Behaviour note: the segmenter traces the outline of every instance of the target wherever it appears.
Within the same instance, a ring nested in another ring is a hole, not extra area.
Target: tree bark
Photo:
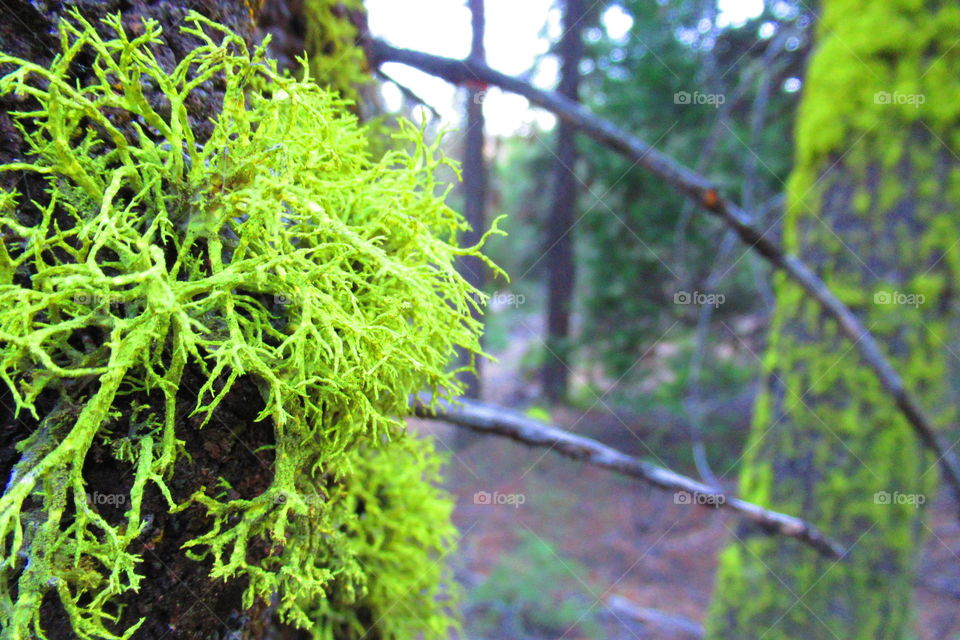
[[[945,401],[950,353],[944,342],[953,316],[951,289],[958,275],[955,179],[960,162],[941,140],[954,140],[957,117],[945,119],[921,105],[938,103],[958,85],[954,78],[924,81],[936,60],[956,65],[952,38],[937,29],[937,1],[912,9],[876,1],[858,7],[836,0],[825,3],[820,45],[812,61],[799,114],[797,156],[784,228],[786,248],[825,276],[826,283],[878,335],[887,355],[932,412],[935,426],[954,420],[956,410]],[[784,638],[904,639],[912,636],[912,588],[915,557],[922,534],[922,504],[933,499],[935,459],[922,450],[902,415],[841,336],[834,321],[794,284],[782,280],[777,286],[777,307],[767,360],[767,385],[758,402],[741,478],[741,496],[754,502],[775,504],[831,531],[850,551],[846,562],[833,564],[792,543],[780,544],[750,527],[741,528],[721,559],[707,631],[709,638],[777,637]],[[875,26],[896,23],[906,30],[892,41]],[[904,104],[895,101],[907,85],[915,88]]]
[[[546,353],[542,374],[543,392],[550,401],[562,401],[566,396],[569,382],[570,326],[571,305],[574,291],[575,269],[572,233],[576,208],[577,192],[575,132],[577,128],[563,119],[557,125],[554,171],[553,201],[547,223],[545,259],[548,274],[547,301]],[[579,66],[583,53],[582,28],[586,12],[584,0],[565,0],[563,7],[563,31],[558,50],[561,61],[561,75],[557,92],[575,103],[579,96]]]
[[[464,215],[470,228],[462,234],[461,245],[474,246],[481,238],[486,225],[487,170],[484,158],[485,128],[483,105],[487,90],[485,83],[467,81],[466,86],[466,120],[463,173]],[[468,0],[471,14],[472,37],[470,59],[485,64],[484,36],[485,32],[484,0]],[[486,280],[486,266],[475,257],[467,256],[459,259],[458,270],[471,285],[482,290]],[[479,399],[482,392],[482,360],[478,359],[473,363],[476,373],[465,372],[462,378],[466,386],[464,396]],[[460,353],[460,366],[471,365],[469,354]]]

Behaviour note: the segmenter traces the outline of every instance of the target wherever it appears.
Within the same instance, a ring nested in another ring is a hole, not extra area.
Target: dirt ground
[[[705,507],[675,504],[673,494],[655,490],[609,472],[571,461],[542,449],[531,449],[496,437],[481,437],[451,455],[446,485],[458,500],[454,518],[462,534],[458,559],[454,561],[458,578],[465,587],[466,636],[476,640],[521,638],[696,639],[711,597],[717,556],[736,524],[735,518]],[[949,498],[940,495],[926,512],[927,538],[919,565],[916,591],[918,639],[938,640],[960,638],[960,524]],[[617,417],[600,407],[589,412],[563,408],[553,411],[554,422],[655,462],[656,458],[644,443],[654,440],[662,446],[664,436],[633,420]],[[534,628],[511,619],[523,614],[509,603],[481,627],[472,618],[491,614],[490,593],[478,590],[500,566],[499,583],[509,583],[512,576],[530,592],[517,597],[508,584],[498,584],[492,593],[511,593],[504,598],[526,597],[553,617],[555,627]],[[516,362],[516,342],[501,357],[501,364],[487,367],[484,399],[515,407],[524,401],[517,391],[521,385],[510,367]],[[413,421],[413,429],[434,434],[441,450],[454,443],[455,428],[432,421]],[[518,560],[531,541],[545,543],[544,562],[554,565],[549,571],[540,566],[531,567]],[[564,603],[541,596],[555,588],[579,592]],[[561,609],[572,605],[580,614],[566,617]],[[595,625],[568,624],[581,616]],[[734,477],[726,488],[734,489]]]

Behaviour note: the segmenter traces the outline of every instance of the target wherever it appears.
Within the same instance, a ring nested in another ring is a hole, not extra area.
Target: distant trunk
[[[960,162],[947,145],[957,140],[956,113],[938,110],[956,91],[953,21],[954,7],[937,2],[906,4],[879,0],[863,3],[829,0],[825,3],[819,46],[812,60],[798,122],[796,168],[790,182],[784,233],[786,247],[812,266],[878,337],[909,386],[940,424],[950,424],[957,413],[946,398],[950,355],[951,291],[960,272],[957,244]],[[777,284],[777,309],[766,364],[768,379],[758,403],[741,479],[741,496],[806,518],[851,549],[849,557],[835,564],[793,543],[774,539],[761,531],[743,528],[722,555],[707,629],[709,638],[902,639],[912,637],[912,587],[915,555],[922,535],[921,506],[933,498],[937,466],[832,321],[795,285],[781,278]]]
[[[464,215],[471,228],[462,235],[461,244],[467,246],[475,245],[480,239],[486,224],[487,171],[483,156],[485,141],[483,105],[487,88],[481,83],[468,83],[466,101],[466,124],[463,172]],[[484,0],[468,0],[471,13],[472,37],[470,58],[481,63],[485,62],[484,36],[485,28]],[[467,256],[459,260],[458,269],[467,281],[478,289],[482,289],[485,282],[485,265],[475,257]],[[462,379],[467,386],[465,396],[477,399],[481,398],[481,360],[476,360],[473,364],[477,374],[464,373]],[[471,365],[469,354],[460,354],[460,366]],[[471,438],[470,434],[463,433],[463,438]]]
[[[553,401],[560,401],[567,396],[569,365],[570,312],[574,288],[575,271],[572,230],[576,208],[577,178],[574,172],[576,160],[575,127],[562,120],[557,125],[556,157],[554,165],[554,187],[553,202],[547,224],[545,252],[548,275],[547,332],[545,362],[542,373],[543,390],[546,397]],[[586,8],[584,0],[564,0],[563,34],[558,50],[561,61],[561,74],[558,91],[562,96],[578,101],[579,66],[583,53],[581,34]]]

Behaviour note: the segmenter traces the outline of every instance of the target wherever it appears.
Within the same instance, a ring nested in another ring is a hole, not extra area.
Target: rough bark
[[[559,401],[566,397],[569,375],[570,312],[574,289],[575,268],[572,236],[577,197],[576,154],[575,139],[576,127],[562,119],[557,124],[555,157],[553,173],[553,201],[546,225],[545,262],[548,274],[547,293],[547,333],[545,342],[547,349],[542,374],[543,391],[548,400]],[[561,75],[557,92],[564,97],[576,103],[579,93],[579,65],[583,54],[582,29],[586,11],[584,0],[566,0],[563,6],[563,33],[557,50],[561,60]]]
[[[957,158],[943,143],[956,131],[956,113],[944,114],[922,108],[923,103],[941,103],[954,79],[922,80],[937,59],[948,55],[953,39],[938,30],[940,2],[908,9],[903,3],[857,3],[835,0],[826,3],[820,46],[812,62],[799,117],[797,167],[792,178],[784,232],[787,249],[822,273],[828,284],[880,339],[886,354],[931,411],[935,425],[946,425],[956,413],[945,401],[949,353],[944,342],[952,314],[951,287],[957,276],[956,238]],[[708,638],[912,638],[911,598],[915,557],[922,532],[922,504],[933,499],[935,459],[922,451],[903,416],[845,341],[833,320],[794,284],[781,281],[777,290],[777,309],[768,360],[766,391],[759,398],[741,480],[744,499],[780,506],[830,530],[850,551],[848,562],[833,564],[793,544],[780,544],[745,526],[721,556],[714,602],[707,627]],[[913,86],[917,104],[897,104],[895,97],[904,86]],[[877,29],[885,23],[902,32]]]

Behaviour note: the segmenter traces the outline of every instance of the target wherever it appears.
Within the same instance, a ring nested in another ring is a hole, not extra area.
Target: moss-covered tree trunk
[[[813,266],[880,339],[912,389],[942,424],[954,416],[944,393],[951,355],[947,330],[954,303],[951,294],[957,283],[960,210],[960,164],[954,151],[960,138],[956,38],[960,23],[960,7],[950,2],[891,0],[825,0],[819,42],[806,79],[797,130],[797,164],[789,186],[784,243]],[[777,310],[765,366],[766,384],[757,406],[741,479],[741,493],[746,499],[804,516],[850,547],[849,556],[840,562],[825,560],[799,545],[743,528],[722,555],[708,625],[709,638],[902,639],[912,635],[911,597],[915,555],[924,530],[920,518],[936,484],[936,462],[921,449],[913,433],[835,325],[794,284],[777,282]]]

